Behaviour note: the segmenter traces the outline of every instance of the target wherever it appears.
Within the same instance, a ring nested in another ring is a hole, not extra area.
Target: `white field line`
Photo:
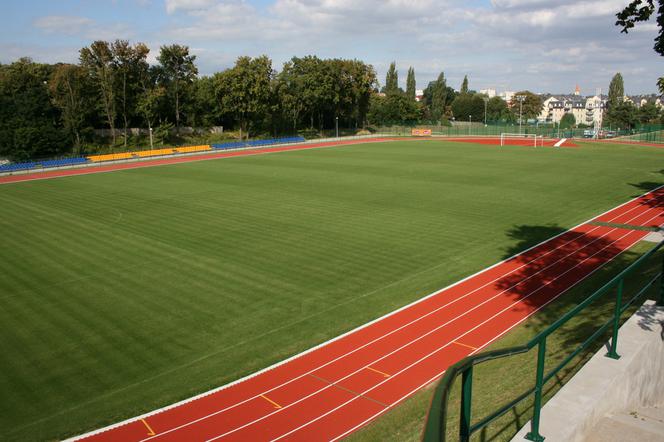
[[[582,247],[568,254],[564,257],[506,289],[459,315],[411,341],[371,362],[351,373],[335,381],[334,384],[338,383],[356,374],[370,366],[392,355],[455,321],[494,299],[505,293],[514,287],[538,274],[570,256],[580,251],[604,237],[619,229],[613,227],[611,230]],[[611,245],[634,232],[630,231],[621,237],[602,248],[597,252],[581,261],[569,269],[547,282],[490,318],[452,340],[429,355],[430,355],[445,347],[474,330],[499,314],[532,295],[577,267],[582,263],[596,255]],[[283,407],[279,410],[263,416],[210,440],[215,440],[244,428],[252,424],[263,420],[327,389],[334,385],[332,383],[306,396]],[[658,207],[659,205],[649,209],[645,212],[634,217],[632,219],[639,217]],[[199,419],[199,421],[220,413],[216,412]],[[388,380],[386,380],[359,395],[362,395]],[[330,413],[325,413],[310,422],[313,422]],[[391,376],[391,379],[403,371],[402,370]],[[659,213],[650,219],[658,217]],[[153,438],[142,439],[148,440]],[[281,436],[285,436],[290,433]]]
[[[304,144],[288,144],[265,147],[247,148],[236,149],[225,151],[206,151],[200,154],[195,155],[167,156],[157,158],[153,157],[149,157],[143,160],[139,160],[130,162],[121,162],[110,164],[99,163],[100,165],[89,166],[90,172],[76,173],[69,175],[60,175],[40,177],[36,176],[33,178],[14,181],[8,181],[4,182],[0,180],[0,185],[18,184],[26,182],[88,175],[132,170],[153,167],[168,166],[231,158],[273,154],[303,150],[350,146],[362,144],[385,142],[392,142],[397,140],[384,139],[380,137],[362,139],[341,141],[339,144],[320,146],[315,146],[318,144],[328,143],[332,141],[317,142],[319,143],[308,142]],[[177,161],[170,163],[137,165],[130,167],[106,170],[102,170],[94,169],[113,165],[136,164],[143,162],[159,161],[171,159],[195,157],[206,155],[219,155],[211,158],[201,158],[189,159],[185,161]],[[299,146],[301,149],[290,149],[273,152],[261,151],[264,149],[290,146]],[[254,152],[238,155],[224,156],[225,153],[234,152],[240,151],[254,151]],[[59,170],[55,169],[39,173],[47,173]],[[27,174],[18,174],[14,176],[24,176]],[[74,170],[80,170],[83,168],[78,168]]]
[[[456,286],[480,274],[490,270],[514,258],[540,246],[614,210],[618,209],[658,190],[664,188],[663,185],[629,200],[573,227],[526,249],[519,253],[498,262],[445,287],[437,290],[415,301],[340,335],[284,360],[244,377],[219,387],[184,400],[143,414],[66,440],[66,442],[78,440],[120,427],[180,406],[218,392],[262,374],[314,351],[320,348],[376,323],[424,301]],[[637,206],[611,219],[612,220],[629,212],[641,206]],[[260,396],[258,394],[253,398],[242,401],[242,403]],[[598,226],[586,233],[594,231]],[[496,279],[504,277],[508,273]],[[660,198],[655,196],[655,200]],[[314,371],[322,367],[317,367]]]
[[[396,373],[390,377],[367,389],[357,394],[358,395],[331,410],[284,434],[271,440],[276,441],[282,439],[319,420],[363,396],[376,388],[389,381],[443,349],[447,347],[457,340],[465,336],[476,329],[500,315],[534,294],[538,292],[546,286],[557,280],[577,267],[584,262],[600,253],[616,242],[633,233],[633,231],[629,231],[621,237],[607,245],[592,255],[584,259],[572,267],[536,289],[530,293],[479,324],[453,339],[447,343]],[[222,435],[207,440],[206,442],[211,442],[238,430],[233,430]],[[572,284],[573,287],[588,277],[588,275],[584,275],[580,280]],[[659,214],[651,218],[652,220],[660,215]]]
[[[478,353],[492,343],[522,323],[581,282],[600,270],[603,266],[603,264],[590,272],[574,284],[550,299],[522,318],[481,345],[476,349],[469,353],[469,356]],[[405,395],[395,401],[387,407],[372,416],[349,430],[331,440],[333,442],[338,440],[358,429],[372,420],[391,409],[410,396],[419,390],[442,376],[448,370],[444,370],[439,373]],[[641,240],[636,238],[629,246],[622,250],[604,265],[613,260],[625,252],[635,244]]]
[[[526,266],[531,263],[542,258],[571,243],[584,236],[604,226],[597,226],[587,232],[583,233],[553,249],[496,278],[433,310],[356,348],[289,380],[269,389],[222,409],[183,424],[164,431],[152,437],[146,438],[140,442],[147,441],[172,432],[176,431],[227,411],[257,398],[272,392],[344,358],[425,318],[434,314],[444,308],[459,301]],[[554,265],[599,240],[604,236],[617,229],[613,228],[603,235],[568,254],[553,263],[525,278],[494,296],[471,308],[459,316],[422,335],[390,353],[386,357],[423,338],[454,321],[460,317],[476,309],[525,281],[544,271]],[[624,215],[641,206],[635,207],[613,218],[614,219]],[[350,375],[361,371],[367,367],[363,367]],[[647,213],[647,211],[632,218],[633,219]],[[338,382],[346,378],[341,378]]]
[[[559,147],[563,145],[567,140],[567,138],[563,138],[558,141],[558,142],[554,144],[554,147]]]

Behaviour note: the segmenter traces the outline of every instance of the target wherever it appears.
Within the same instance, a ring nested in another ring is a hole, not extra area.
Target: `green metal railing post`
[[[656,303],[657,306],[664,306],[664,257],[663,255],[662,262],[660,278],[660,287],[658,299]]]
[[[613,332],[612,336],[610,349],[606,356],[613,359],[620,359],[620,355],[617,354],[617,346],[618,332],[620,323],[620,319],[622,307],[622,296],[623,292],[624,278],[621,278],[618,284],[617,289],[616,301],[614,313],[613,324]]]
[[[461,407],[459,435],[460,441],[466,442],[470,440],[471,415],[472,407],[472,388],[473,366],[471,366],[463,372],[462,375]]]
[[[541,412],[545,365],[546,349],[546,337],[545,335],[539,343],[538,350],[537,365],[536,378],[535,395],[533,407],[533,417],[531,421],[531,431],[524,437],[528,440],[535,442],[542,442],[545,438],[539,433],[540,417]]]

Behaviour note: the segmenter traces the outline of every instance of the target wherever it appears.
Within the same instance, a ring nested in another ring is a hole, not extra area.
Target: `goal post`
[[[532,134],[504,133],[501,133],[500,138],[500,145],[503,146],[508,145],[527,146],[542,147],[544,138],[542,135]]]

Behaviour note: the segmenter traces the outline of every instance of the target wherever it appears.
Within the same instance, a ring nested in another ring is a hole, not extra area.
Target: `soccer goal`
[[[500,145],[503,146],[507,145],[530,146],[535,146],[533,147],[543,146],[543,141],[544,137],[540,135],[532,134],[503,133],[501,132],[500,141]]]

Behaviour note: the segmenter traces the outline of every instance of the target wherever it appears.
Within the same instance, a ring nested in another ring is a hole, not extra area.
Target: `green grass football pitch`
[[[76,434],[172,403],[251,373],[380,316],[663,183],[664,149],[600,144],[567,149],[492,146],[436,141],[399,141],[240,157],[13,184],[0,185],[0,325],[0,398],[0,440],[50,439]]]

